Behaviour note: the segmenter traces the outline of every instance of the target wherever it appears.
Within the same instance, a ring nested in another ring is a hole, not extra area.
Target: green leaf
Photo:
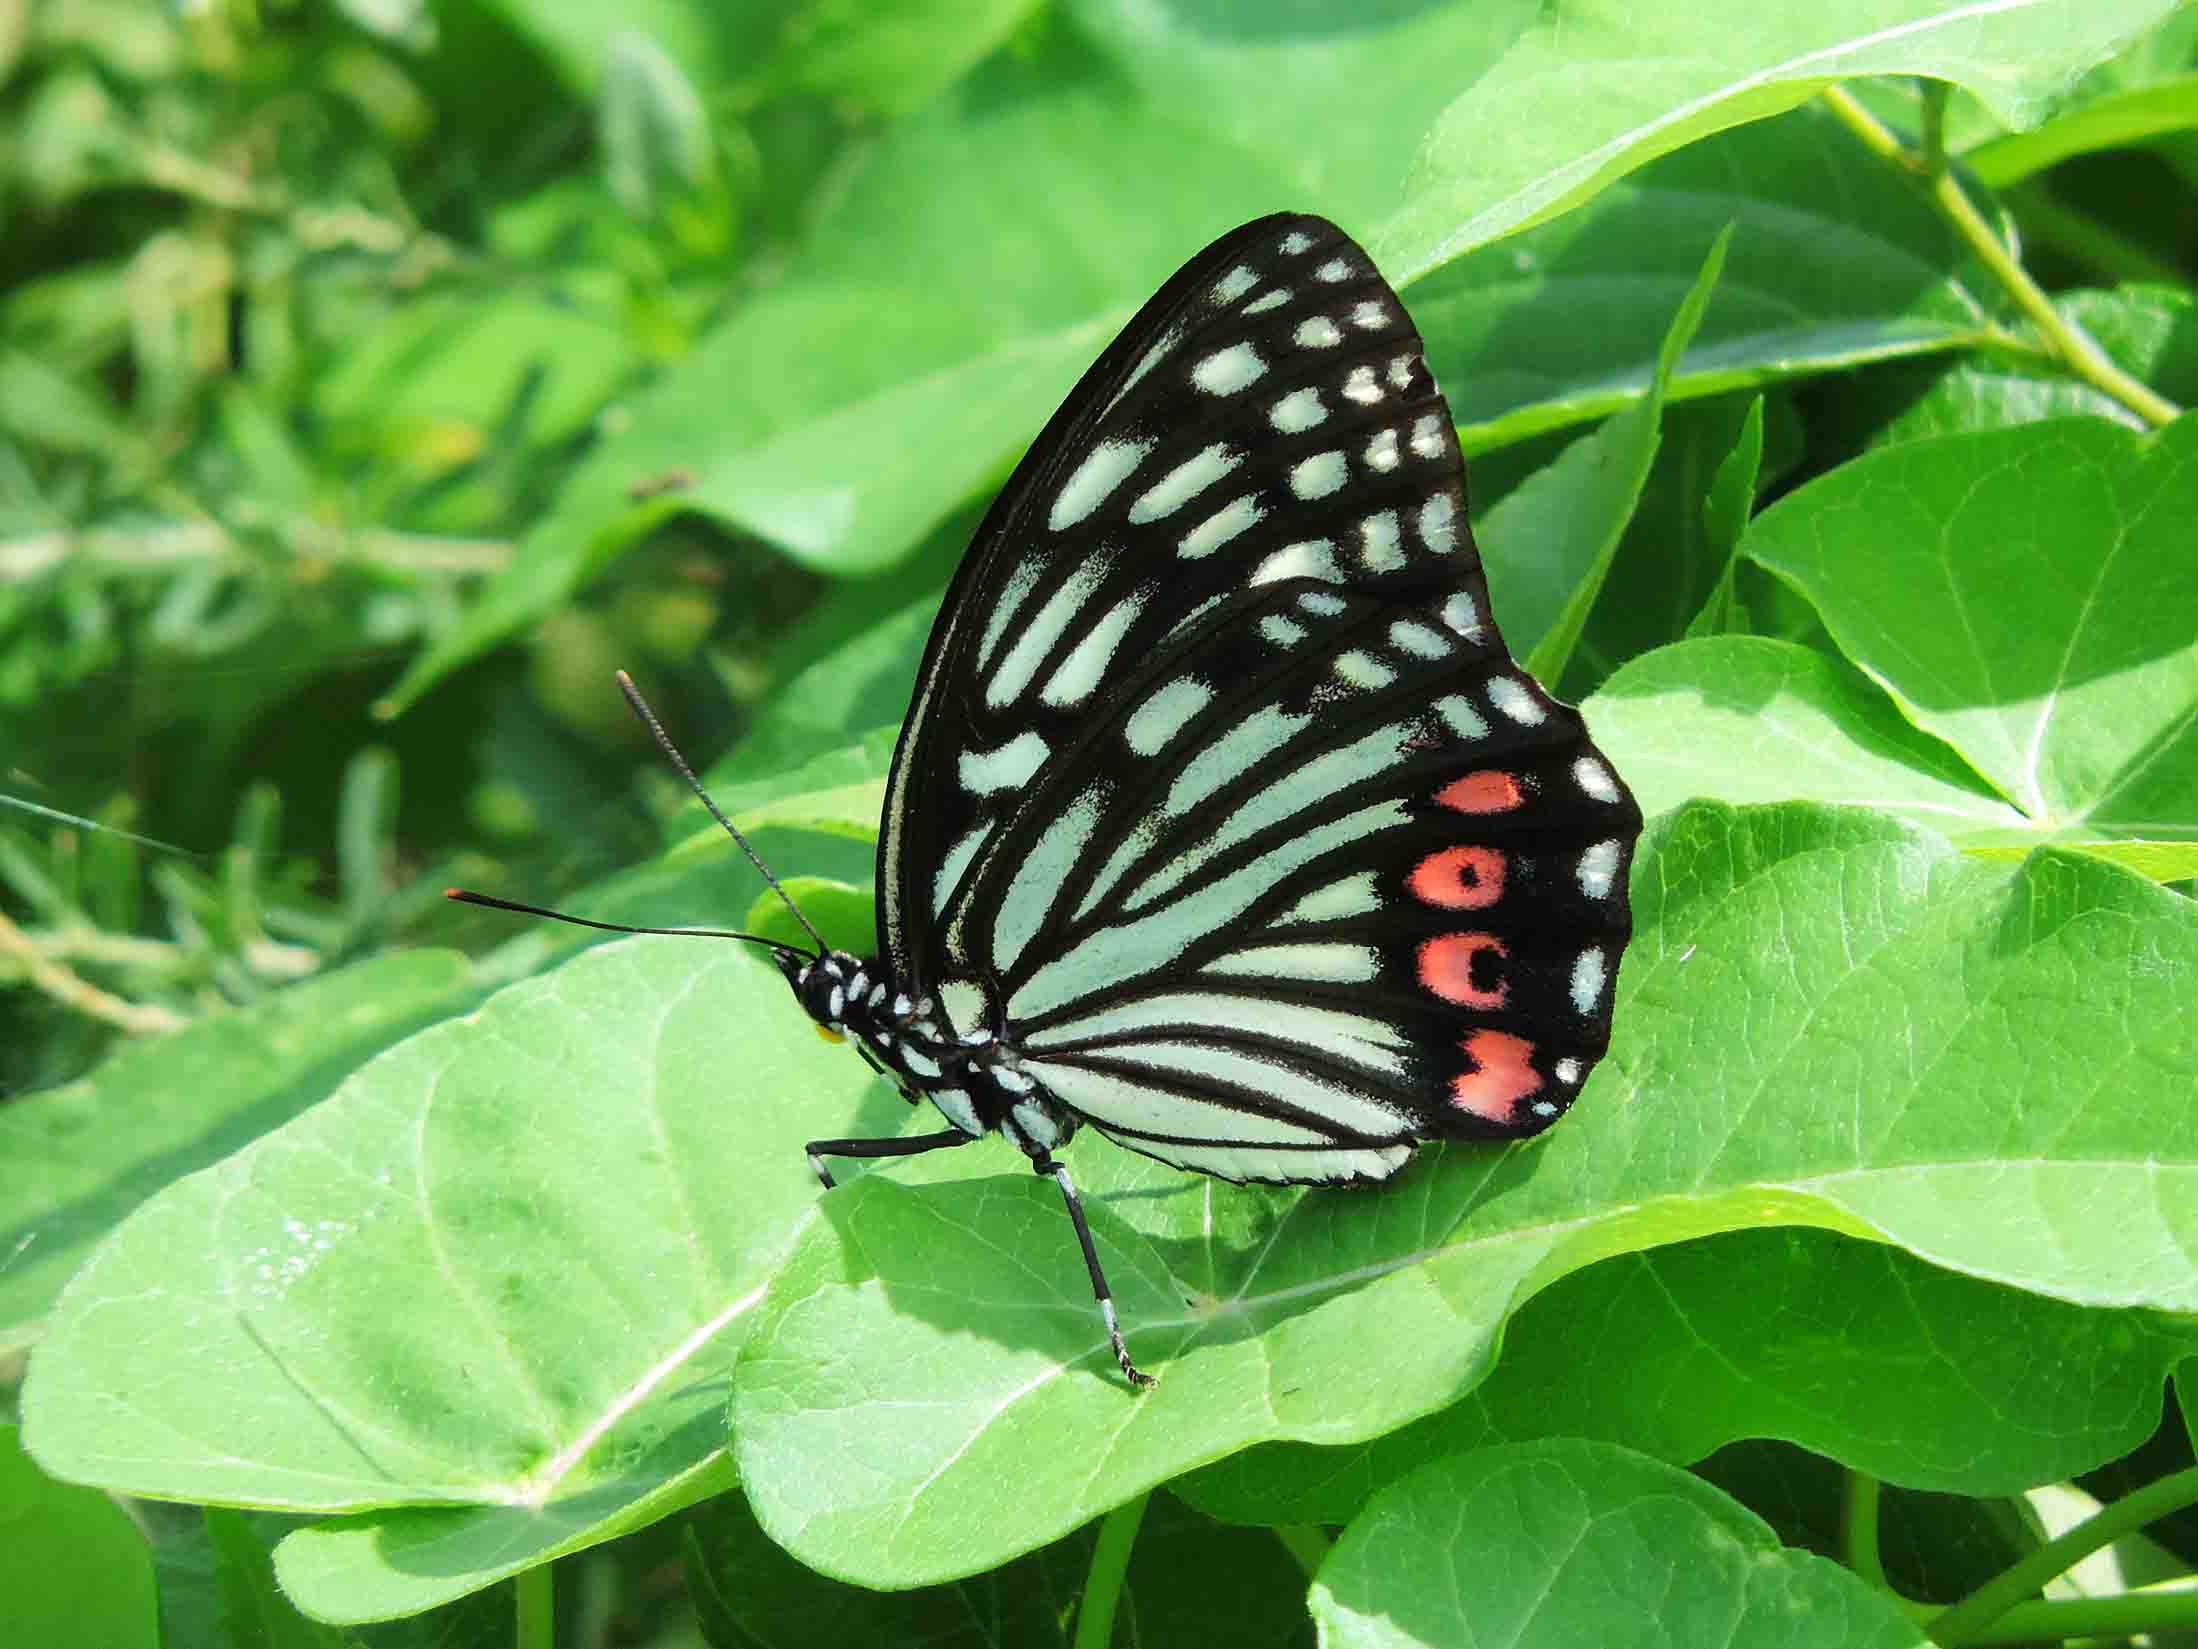
[[[1745,552],[1802,591],[1843,651],[1887,690],[1911,722],[1942,739],[2011,801],[2034,832],[2182,838],[2198,813],[2198,645],[2188,621],[2189,523],[2198,513],[2198,419],[2183,418],[2151,438],[2097,420],[2071,420],[1907,443],[1849,463],[1777,503],[1750,527]]]
[[[716,183],[716,148],[698,93],[677,64],[647,33],[622,27],[611,34],[599,118],[599,132],[610,193],[630,212],[644,218],[655,214],[664,201],[711,188]]]
[[[918,109],[989,53],[1037,10],[1037,0],[818,0],[808,0],[781,25],[776,48],[758,74],[763,86],[777,95],[799,92],[845,99],[892,114]]]
[[[429,293],[394,307],[344,353],[317,386],[317,411],[334,425],[339,443],[399,458],[415,471],[435,476],[478,458],[497,435],[543,444],[568,439],[583,430],[636,361],[634,347],[600,302],[578,302],[568,295],[520,286],[507,291]],[[524,421],[516,431],[498,429],[522,405]]]
[[[545,53],[569,85],[586,94],[599,94],[610,72],[615,35],[636,31],[654,40],[706,99],[727,92],[756,57],[773,7],[697,5],[690,0],[638,0],[611,11],[572,6],[561,0],[501,0],[495,9]]]
[[[1933,436],[2035,423],[2051,418],[2082,416],[2111,419],[2148,434],[2151,426],[2132,408],[2068,374],[2058,363],[2037,355],[1978,353],[1890,365],[1849,386],[1817,433],[1819,440],[1841,445],[1880,447]],[[2053,306],[2069,324],[2092,336],[2116,364],[2164,395],[2185,400],[2198,396],[2198,336],[2190,293],[2154,285],[2127,285],[2110,292],[2077,291],[2054,294]]]
[[[1740,435],[1717,470],[1701,510],[1707,545],[1721,560],[1721,570],[1710,596],[1687,627],[1686,637],[1712,636],[1743,627],[1733,582],[1736,548],[1753,510],[1763,454],[1763,402],[1760,396],[1751,398]]]
[[[1247,1451],[1175,1485],[1212,1515],[1249,1523],[1346,1522],[1375,1490],[1434,1456],[1500,1443],[1569,1436],[1619,1444],[1683,1466],[1743,1438],[1780,1438],[1889,1483],[1948,1494],[1996,1498],[2093,1470],[2139,1446],[2159,1423],[2163,1377],[2198,1346],[2198,1328],[2144,1311],[2109,1312],[2026,1294],[1936,1268],[1893,1248],[1811,1230],[1738,1231],[1614,1259],[1564,1278],[1528,1304],[1509,1327],[1495,1372],[1461,1403],[1364,1445],[1331,1449],[1281,1443]]]
[[[291,1536],[277,1556],[284,1590],[317,1618],[359,1621],[418,1611],[561,1553],[587,1546],[723,1488],[723,1378],[767,1278],[817,1197],[801,1148],[808,1138],[888,1129],[907,1112],[853,1057],[818,1040],[772,966],[739,948],[643,938],[603,945],[379,1056],[308,1113],[144,1204],[76,1274],[32,1360],[24,1403],[31,1444],[51,1471],[159,1497],[302,1511],[368,1513]]]
[[[202,1519],[215,1560],[215,1578],[228,1630],[237,1643],[256,1649],[346,1649],[342,1635],[333,1627],[307,1620],[278,1587],[269,1548],[255,1533],[248,1515],[218,1507],[207,1507]]]
[[[1386,226],[1373,250],[1384,269],[1411,278],[1485,242],[1552,217],[1647,162],[1717,131],[1792,109],[1839,80],[1870,75],[1917,75],[1954,82],[1974,92],[2010,127],[2034,123],[2074,73],[2108,55],[2139,29],[2173,9],[2173,0],[2042,0],[1994,11],[1992,28],[1980,31],[1972,8],[1942,0],[1889,0],[1859,20],[1852,9],[1823,2],[1768,10],[1747,0],[1715,0],[1686,9],[1611,10],[1573,0],[1536,9],[1507,50],[1446,110],[1420,154],[1406,204]]]
[[[472,990],[469,964],[453,953],[416,950],[368,961],[292,987],[247,1007],[208,1016],[169,1036],[133,1043],[76,1084],[19,1098],[0,1110],[0,1205],[9,1211],[0,1246],[0,1348],[18,1348],[35,1340],[53,1300],[90,1250],[138,1205],[180,1178],[212,1165],[319,1103],[353,1067],[414,1030],[463,1006]]]
[[[2198,127],[2198,75],[2185,74],[2154,84],[2123,90],[2062,114],[2029,131],[2012,133],[1967,150],[1962,159],[1981,181],[1994,188],[2006,188],[2072,158],[2102,150],[2137,146],[2152,139]]]
[[[32,446],[97,457],[133,459],[141,446],[125,422],[104,400],[41,357],[13,349],[0,349],[0,430]]]
[[[127,1515],[104,1493],[52,1480],[23,1452],[15,1425],[0,1423],[0,1597],[6,1597],[10,1636],[24,1644],[96,1644],[108,1649],[154,1649],[159,1644],[153,1564],[148,1544]]]
[[[1607,1445],[1554,1440],[1478,1451],[1434,1461],[1379,1495],[1343,1534],[1315,1580],[1310,1603],[1324,1645],[1345,1649],[1474,1643],[1637,1645],[1715,1644],[1724,1649],[1917,1649],[1927,1641],[1891,1598],[1825,1557],[1782,1548],[1770,1528],[1739,1503],[1683,1471]]]
[[[1121,1388],[1056,1197],[992,1146],[953,1152],[831,1194],[775,1279],[737,1370],[734,1417],[740,1477],[764,1526],[807,1564],[875,1586],[917,1585],[981,1570],[1056,1536],[1148,1487],[1256,1441],[1365,1439],[1453,1401],[1487,1372],[1505,1321],[1529,1295],[1597,1259],[1718,1231],[1794,1222],[1883,1238],[1941,1266],[2069,1301],[2179,1309],[2196,1300],[2198,1119],[2182,1101],[2198,1057],[2198,920],[2186,902],[2077,854],[2036,854],[2018,870],[1967,862],[1940,842],[1857,810],[1694,808],[1659,823],[1634,870],[1636,936],[1620,977],[1616,1041],[1566,1124],[1521,1150],[1432,1149],[1415,1173],[1373,1195],[1227,1188],[1112,1150],[1079,1150],[1076,1171],[1133,1351],[1161,1383],[1142,1398]],[[2102,1224],[2084,1211],[2111,1203],[2125,1213]],[[969,1519],[974,1494],[996,1515]]]
[[[1595,434],[1567,449],[1557,462],[1506,497],[1487,519],[1491,537],[1517,514],[1539,518],[1538,537],[1566,552],[1521,555],[1505,568],[1500,585],[1492,578],[1491,601],[1500,611],[1514,652],[1524,656],[1529,671],[1544,682],[1559,682],[1571,660],[1655,457],[1665,394],[1674,368],[1695,334],[1720,274],[1732,235],[1729,225],[1711,244],[1696,279],[1668,325],[1648,393]]]
[[[1845,662],[1788,642],[1745,636],[1718,636],[1672,644],[1621,667],[1583,708],[1594,736],[1650,816],[1699,796],[1740,804],[1796,799],[1883,809],[1961,841],[1997,842],[2023,831],[2023,819],[1977,780],[1944,746],[1903,719],[1878,687]]]
[[[1405,292],[1459,423],[1468,456],[1533,434],[1609,415],[1647,391],[1671,317],[1699,273],[1701,250],[1729,226],[1734,231],[1727,261],[1694,340],[1671,377],[1673,398],[1692,399],[1877,361],[1943,353],[1987,340],[1996,299],[1948,228],[1911,185],[1862,148],[1832,116],[1813,106],[1716,135],[1658,160],[1557,221],[1473,251],[1411,282]]]

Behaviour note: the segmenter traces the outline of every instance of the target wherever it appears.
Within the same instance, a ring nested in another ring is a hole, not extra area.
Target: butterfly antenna
[[[447,888],[443,896],[453,901],[540,917],[604,931],[634,934],[728,938],[760,945],[782,955],[807,960],[806,954],[794,946],[762,936],[733,930],[633,926],[591,919],[544,907],[458,888]]]
[[[737,842],[755,868],[817,945],[820,956],[830,949],[820,932],[811,923],[746,838],[712,800],[683,756],[676,748],[625,670],[616,671],[616,680],[629,705],[717,823]]]

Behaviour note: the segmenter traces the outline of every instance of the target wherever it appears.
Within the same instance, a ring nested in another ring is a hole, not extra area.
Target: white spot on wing
[[[981,672],[989,668],[992,657],[1007,626],[1040,579],[1044,564],[1038,557],[1026,557],[1013,568],[1003,585],[999,597],[987,619],[977,652],[977,668]]]
[[[1313,316],[1300,323],[1294,334],[1294,340],[1302,348],[1323,348],[1332,347],[1342,341],[1343,334],[1333,321],[1323,316]]]
[[[1339,655],[1334,662],[1334,672],[1339,678],[1358,688],[1372,690],[1390,685],[1395,679],[1395,672],[1372,655],[1358,649],[1351,649]]]
[[[1079,563],[1017,636],[986,685],[985,700],[992,709],[1002,709],[1015,701],[1028,687],[1040,664],[1077,614],[1092,600],[1111,563],[1102,557]]]
[[[1553,1074],[1559,1082],[1569,1086],[1579,1083],[1582,1073],[1580,1063],[1577,1059],[1567,1057],[1557,1060],[1552,1068]]]
[[[1369,517],[1361,523],[1361,562],[1366,569],[1373,572],[1391,571],[1407,565],[1402,549],[1398,514],[1392,510]]]
[[[1436,709],[1446,725],[1458,736],[1469,741],[1485,740],[1491,732],[1488,723],[1466,699],[1457,695],[1449,695],[1437,701]]]
[[[1254,288],[1258,282],[1256,274],[1247,266],[1239,265],[1226,274],[1212,289],[1212,298],[1221,303],[1232,303]]]
[[[954,1128],[973,1137],[982,1135],[986,1130],[966,1089],[955,1087],[927,1088],[926,1097]]]
[[[1133,440],[1113,439],[1099,442],[1075,468],[1056,495],[1047,522],[1053,531],[1062,531],[1088,518],[1132,472],[1157,443],[1153,439]]]
[[[1392,317],[1386,304],[1379,300],[1369,299],[1355,304],[1350,313],[1351,322],[1361,330],[1372,331],[1382,330],[1391,324]]]
[[[1454,550],[1457,542],[1455,505],[1449,492],[1434,493],[1423,505],[1419,517],[1420,536],[1427,549],[1437,553],[1448,553]]]
[[[1419,457],[1432,460],[1440,457],[1445,453],[1444,421],[1441,415],[1428,414],[1416,419],[1410,445],[1413,452]]]
[[[1315,278],[1328,283],[1339,283],[1350,279],[1355,272],[1351,262],[1345,258],[1338,256],[1329,260],[1315,270]]]
[[[1302,433],[1325,421],[1327,414],[1317,389],[1306,387],[1292,392],[1275,403],[1270,411],[1270,422],[1278,432],[1286,434]]]
[[[942,858],[934,878],[933,911],[943,911],[960,884],[971,862],[994,828],[995,820],[987,819],[965,834]],[[902,995],[895,1000],[895,1012],[905,1018],[913,1005]]]
[[[1310,501],[1331,495],[1346,485],[1349,476],[1348,463],[1341,451],[1332,450],[1308,457],[1292,467],[1289,477],[1290,490],[1299,498]]]
[[[1279,245],[1280,250],[1284,255],[1297,256],[1309,250],[1313,243],[1311,237],[1302,231],[1294,230],[1284,236]]]
[[[1366,445],[1364,455],[1366,463],[1376,471],[1384,473],[1394,470],[1400,462],[1396,432],[1392,429],[1384,429],[1376,432]]]
[[[1133,752],[1143,757],[1155,756],[1213,697],[1211,689],[1197,679],[1185,677],[1170,681],[1152,692],[1124,723],[1124,738]]]
[[[1379,973],[1379,955],[1372,947],[1342,943],[1303,942],[1254,946],[1222,956],[1207,965],[1203,972],[1225,975],[1263,977],[1322,983],[1362,983],[1372,981]]]
[[[1479,640],[1483,633],[1483,621],[1477,604],[1469,594],[1459,590],[1447,598],[1441,614],[1444,624],[1454,632],[1469,640]]]
[[[1123,638],[1145,604],[1145,595],[1139,591],[1116,603],[1078,642],[1041,691],[1042,702],[1060,709],[1080,703],[1096,689],[1121,645]]]
[[[1267,370],[1266,364],[1250,343],[1240,342],[1202,358],[1192,369],[1191,380],[1201,390],[1218,396],[1237,393],[1259,379]]]
[[[1310,893],[1275,919],[1277,924],[1328,921],[1369,914],[1380,908],[1375,873],[1364,871]]]
[[[1333,617],[1346,610],[1348,603],[1340,596],[1325,591],[1307,591],[1298,596],[1298,604],[1302,609],[1319,617]]]
[[[1284,616],[1271,614],[1262,618],[1259,625],[1260,633],[1274,645],[1282,647],[1291,646],[1304,639],[1306,633],[1303,627]]]
[[[1133,524],[1144,524],[1166,516],[1239,465],[1243,459],[1225,444],[1217,441],[1182,463],[1137,499],[1128,512],[1128,520]]]
[[[1388,376],[1391,385],[1399,390],[1408,389],[1413,381],[1415,358],[1407,353],[1393,358],[1389,365]]]
[[[1245,306],[1241,312],[1247,316],[1263,313],[1286,304],[1290,300],[1291,294],[1288,289],[1279,287],[1269,291]]]
[[[1620,797],[1615,781],[1608,768],[1594,757],[1583,756],[1574,763],[1574,775],[1582,790],[1592,798],[1608,803],[1616,802]]]
[[[1495,676],[1489,681],[1487,690],[1490,701],[1497,710],[1515,722],[1527,726],[1537,725],[1546,719],[1547,712],[1525,683],[1515,677]]]
[[[1371,367],[1361,365],[1353,368],[1347,376],[1342,393],[1353,402],[1363,405],[1372,405],[1382,400],[1384,393]]]
[[[1615,838],[1594,844],[1582,853],[1577,866],[1578,881],[1584,895],[1595,900],[1607,899],[1613,884],[1621,845]]]
[[[1334,545],[1330,540],[1320,539],[1294,543],[1272,553],[1264,559],[1248,581],[1253,586],[1291,578],[1308,577],[1328,582],[1342,582],[1342,574],[1334,556]]]
[[[1430,627],[1413,620],[1400,620],[1392,624],[1389,633],[1391,641],[1399,650],[1423,659],[1435,659],[1447,655],[1451,649],[1451,643],[1437,631]]]
[[[1257,523],[1265,513],[1255,494],[1246,494],[1205,519],[1179,542],[1178,553],[1186,559],[1198,559],[1210,554]]]
[[[1017,865],[997,906],[993,922],[994,957],[1002,973],[1011,972],[1055,905],[1071,870],[1089,847],[1100,813],[1100,796],[1096,787],[1086,790],[1050,822],[1026,858]],[[977,1023],[963,1019],[955,1014],[957,1023]]]
[[[1050,755],[1050,748],[1044,739],[1034,731],[1026,730],[991,752],[966,750],[958,757],[958,776],[963,788],[976,795],[988,795],[1025,784]]]
[[[1583,1017],[1594,1014],[1600,1002],[1606,977],[1604,956],[1600,949],[1591,948],[1581,952],[1575,961],[1571,974],[1570,995],[1574,1007]]]

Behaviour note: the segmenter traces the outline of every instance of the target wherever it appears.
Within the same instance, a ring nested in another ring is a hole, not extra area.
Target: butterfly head
[[[867,996],[876,987],[875,970],[845,951],[827,950],[813,956],[791,952],[781,953],[776,959],[803,1008],[815,1022],[821,1034],[831,1041],[841,1041],[849,1032],[850,1015],[861,1016]]]

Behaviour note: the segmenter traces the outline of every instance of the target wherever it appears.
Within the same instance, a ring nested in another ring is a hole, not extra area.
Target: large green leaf
[[[1375,254],[1390,272],[1413,278],[1470,248],[1555,215],[1648,162],[1711,133],[1795,107],[1837,80],[1872,75],[1918,75],[1962,84],[2012,127],[2042,119],[2073,76],[2173,9],[2175,0],[2029,0],[1993,7],[1985,27],[1973,6],[1942,0],[1879,0],[1866,6],[1817,3],[1767,8],[1750,0],[1713,0],[1687,8],[1613,8],[1582,0],[1554,0],[1445,112],[1423,149],[1405,204],[1380,237]]]
[[[1557,1441],[1488,1449],[1435,1461],[1378,1496],[1348,1528],[1319,1571],[1310,1602],[1325,1645],[1340,1649],[1391,1649],[1471,1643],[1657,1649],[1670,1644],[1717,1645],[1724,1649],[1918,1649],[1927,1641],[1889,1596],[1826,1558],[1781,1547],[1771,1529],[1738,1502],[1682,1471],[1608,1445]]]
[[[1620,668],[1582,708],[1598,744],[1624,775],[1646,813],[1654,815],[1701,796],[1742,803],[1798,799],[1868,806],[1892,812],[1955,838],[1997,840],[2022,829],[2025,821],[1936,741],[1903,719],[1879,687],[1844,662],[1789,642],[1746,636],[1716,636],[1670,644]]]
[[[1570,1436],[1617,1443],[1684,1466],[1744,1438],[1781,1438],[1893,1484],[1948,1494],[1999,1497],[2088,1472],[2137,1448],[2159,1424],[2163,1377],[2198,1346],[2198,1325],[2143,1310],[2101,1311],[2006,1288],[1927,1265],[1898,1249],[1810,1229],[1738,1231],[1614,1259],[1561,1279],[1527,1305],[1509,1327],[1495,1372],[1459,1404],[1366,1444],[1331,1448],[1279,1443],[1242,1452],[1173,1486],[1214,1515],[1254,1524],[1340,1523],[1354,1516],[1369,1494],[1435,1455],[1502,1442]]]
[[[800,1147],[808,1137],[888,1128],[904,1112],[851,1056],[814,1036],[773,968],[743,950],[665,938],[607,944],[380,1055],[309,1113],[141,1206],[74,1277],[32,1362],[24,1400],[29,1446],[53,1474],[158,1497],[324,1513],[412,1507],[294,1535],[281,1554],[284,1588],[316,1615],[361,1620],[418,1610],[722,1488],[724,1377],[765,1282],[817,1196]]]
[[[0,1206],[9,1222],[1,1229],[0,1350],[29,1344],[63,1285],[93,1247],[135,1207],[166,1185],[217,1162],[320,1102],[355,1065],[429,1021],[457,1010],[474,994],[470,966],[454,953],[418,950],[378,958],[295,986],[248,1007],[209,1016],[172,1035],[133,1044],[76,1084],[20,1098],[0,1109]]]
[[[2189,618],[2190,524],[2198,515],[2198,419],[2184,418],[2150,438],[2100,420],[2072,419],[1909,442],[1847,464],[1782,500],[1753,524],[1741,548],[1805,593],[1842,651],[1889,692],[1911,722],[1944,741],[2012,803],[2033,833],[2191,839],[2198,816],[2198,641]]]

